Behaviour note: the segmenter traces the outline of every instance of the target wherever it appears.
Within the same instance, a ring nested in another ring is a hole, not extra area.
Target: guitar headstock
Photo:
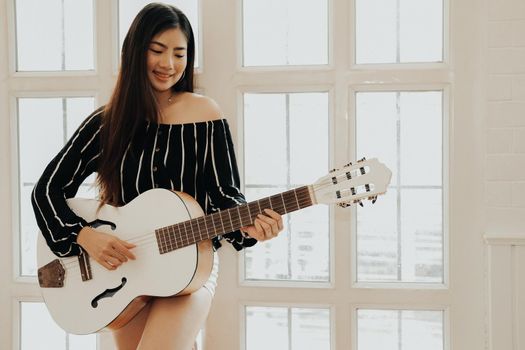
[[[351,163],[346,164],[342,169],[335,169],[325,176],[318,179],[312,186],[316,202],[327,204],[336,203],[345,208],[353,203],[358,203],[362,206],[362,199],[368,199],[375,203],[377,196],[385,193],[390,182],[392,173],[383,163],[379,162],[376,158],[368,159],[363,158],[353,164]]]

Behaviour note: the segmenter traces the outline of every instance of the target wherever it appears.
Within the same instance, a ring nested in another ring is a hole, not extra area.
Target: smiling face
[[[169,97],[171,94],[170,88],[177,83],[182,76],[187,65],[187,40],[182,31],[178,28],[174,28],[163,31],[155,36],[150,43],[147,53],[147,61],[148,77],[150,82],[158,97],[165,95]]]

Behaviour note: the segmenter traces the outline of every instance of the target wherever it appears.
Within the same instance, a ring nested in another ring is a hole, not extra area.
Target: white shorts
[[[217,284],[219,265],[219,260],[218,253],[214,251],[214,259],[211,273],[210,274],[209,279],[204,283],[203,287],[207,289],[210,293],[213,299]]]

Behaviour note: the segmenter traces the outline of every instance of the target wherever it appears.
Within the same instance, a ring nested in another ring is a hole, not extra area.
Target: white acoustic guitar
[[[141,310],[152,296],[159,297],[187,294],[199,289],[208,278],[213,264],[213,253],[210,239],[252,224],[256,216],[266,208],[271,208],[282,215],[320,203],[337,203],[343,207],[367,198],[375,202],[378,195],[385,193],[391,177],[391,171],[375,159],[363,160],[353,164],[348,164],[341,170],[334,170],[311,185],[298,188],[205,216],[197,202],[188,194],[161,189],[153,189],[145,192],[123,207],[105,205],[97,212],[99,202],[95,200],[73,198],[68,200],[68,204],[76,214],[82,217],[98,230],[109,233],[137,245],[133,250],[136,258],[111,271],[92,261],[85,252],[77,257],[57,258],[48,247],[42,235],[38,236],[37,250],[38,276],[43,297],[52,317],[65,331],[75,334],[87,334],[106,329],[117,329],[123,326]]]

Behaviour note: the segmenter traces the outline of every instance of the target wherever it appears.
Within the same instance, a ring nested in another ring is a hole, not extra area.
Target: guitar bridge
[[[93,279],[92,275],[90,261],[88,253],[84,250],[82,248],[82,253],[78,256],[78,260],[81,274],[82,281],[87,281]]]
[[[39,283],[40,287],[45,288],[61,288],[64,284],[65,270],[61,263],[59,259],[56,259],[38,269],[38,275]]]

